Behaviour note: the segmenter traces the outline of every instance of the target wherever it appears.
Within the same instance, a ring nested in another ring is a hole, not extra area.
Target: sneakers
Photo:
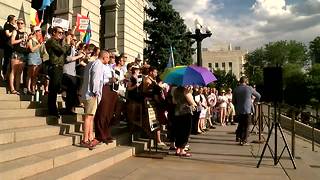
[[[250,146],[251,144],[247,142],[243,141],[240,141],[240,145],[243,146]]]

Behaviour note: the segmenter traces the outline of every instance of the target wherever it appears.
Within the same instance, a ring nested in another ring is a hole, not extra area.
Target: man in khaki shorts
[[[104,64],[107,64],[109,60],[109,55],[107,51],[101,49],[98,59],[86,65],[81,93],[81,98],[84,105],[84,132],[83,139],[81,142],[81,146],[91,149],[94,147],[91,145],[90,141],[93,140],[93,121],[95,113],[96,113],[97,107],[102,95],[103,79]]]

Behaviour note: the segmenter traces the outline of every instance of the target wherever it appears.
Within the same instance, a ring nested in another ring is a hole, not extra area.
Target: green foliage
[[[309,84],[308,84],[310,91],[311,96],[317,101],[319,102],[320,100],[320,64],[314,64],[310,70],[308,74],[308,80]]]
[[[317,37],[312,41],[309,44],[309,51],[311,59],[313,63],[320,63],[320,38],[319,36]]]
[[[150,18],[144,22],[144,28],[149,35],[148,40],[146,40],[147,47],[144,49],[144,53],[145,57],[149,59],[150,65],[157,67],[158,70],[162,71],[167,65],[170,54],[170,44],[174,49],[174,57],[176,65],[190,65],[192,62],[192,55],[196,49],[191,48],[193,41],[185,35],[187,34],[186,26],[183,19],[182,19],[177,11],[175,11],[170,3],[170,0],[150,0],[149,2],[153,5],[145,11]]]
[[[308,88],[307,77],[299,65],[289,63],[291,64],[286,64],[283,68],[283,79],[285,83],[284,86],[284,99],[287,104],[292,105],[299,108],[303,108],[305,105],[309,103],[310,97],[309,89]]]
[[[263,84],[263,68],[267,66],[272,67],[284,67],[288,64],[295,64],[295,68],[301,69],[307,60],[308,59],[307,48],[303,43],[295,41],[279,41],[275,42],[271,42],[267,44],[262,48],[257,49],[250,53],[246,55],[245,60],[246,58],[246,63],[244,66],[245,71],[245,75],[249,78],[250,83],[259,85]]]
[[[250,53],[245,57],[246,63],[244,66],[245,71],[245,75],[249,77],[249,83],[259,85],[257,86],[263,85],[263,67],[283,67],[284,96],[284,99],[286,103],[297,106],[302,107],[309,102],[309,91],[307,87],[307,81],[306,76],[302,70],[305,63],[308,59],[307,48],[303,43],[295,41],[278,41],[276,42],[271,42],[267,44],[262,48],[257,49]],[[297,93],[300,94],[297,97]]]
[[[254,51],[247,54],[245,58],[246,59],[246,63],[244,65],[245,74],[248,78],[249,79],[249,83],[252,84],[262,85],[263,83],[263,68],[265,65],[265,52],[263,48],[261,48],[254,50]]]
[[[284,41],[278,41],[276,42],[272,42],[266,45],[265,46],[265,55],[266,65],[271,66],[277,66],[275,67],[283,66],[288,63],[294,63],[298,64],[302,66],[307,59],[307,53],[306,55],[307,50],[304,44],[300,42],[294,41],[288,41],[290,42]]]
[[[237,85],[238,82],[236,76],[234,74],[230,73],[226,73],[225,71],[221,70],[218,70],[214,71],[214,73],[215,76],[218,80],[213,84],[215,84],[215,88],[218,90],[224,89],[225,91],[227,88],[231,88],[234,89]]]

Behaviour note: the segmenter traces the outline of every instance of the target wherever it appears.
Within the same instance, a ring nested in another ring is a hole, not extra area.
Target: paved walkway
[[[260,167],[256,168],[264,144],[252,144],[249,146],[239,146],[235,141],[235,137],[234,133],[236,126],[220,127],[219,125],[216,130],[212,130],[202,135],[192,136],[190,143],[192,158],[182,158],[174,156],[174,152],[169,153],[164,159],[153,159],[133,157],[123,161],[116,165],[89,177],[88,179],[129,180],[151,179],[158,180],[174,179],[185,180],[215,180],[213,179],[222,180],[236,179],[239,180],[270,180],[268,179],[276,180],[295,179],[316,180],[320,179],[320,152],[311,152],[311,144],[302,140],[297,140],[297,160],[296,158],[297,169],[294,170],[286,152],[281,160],[281,164],[274,166],[268,149]],[[279,138],[279,155],[283,146],[282,139]],[[258,136],[252,135],[249,140],[256,140]],[[271,144],[274,144],[274,138],[272,135]]]

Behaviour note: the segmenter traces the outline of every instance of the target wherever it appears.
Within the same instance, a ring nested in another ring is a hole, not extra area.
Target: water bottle
[[[23,93],[26,94],[27,94],[28,90],[27,88],[23,88]]]
[[[40,93],[38,89],[36,91],[35,97],[35,101],[38,102],[40,101]]]

